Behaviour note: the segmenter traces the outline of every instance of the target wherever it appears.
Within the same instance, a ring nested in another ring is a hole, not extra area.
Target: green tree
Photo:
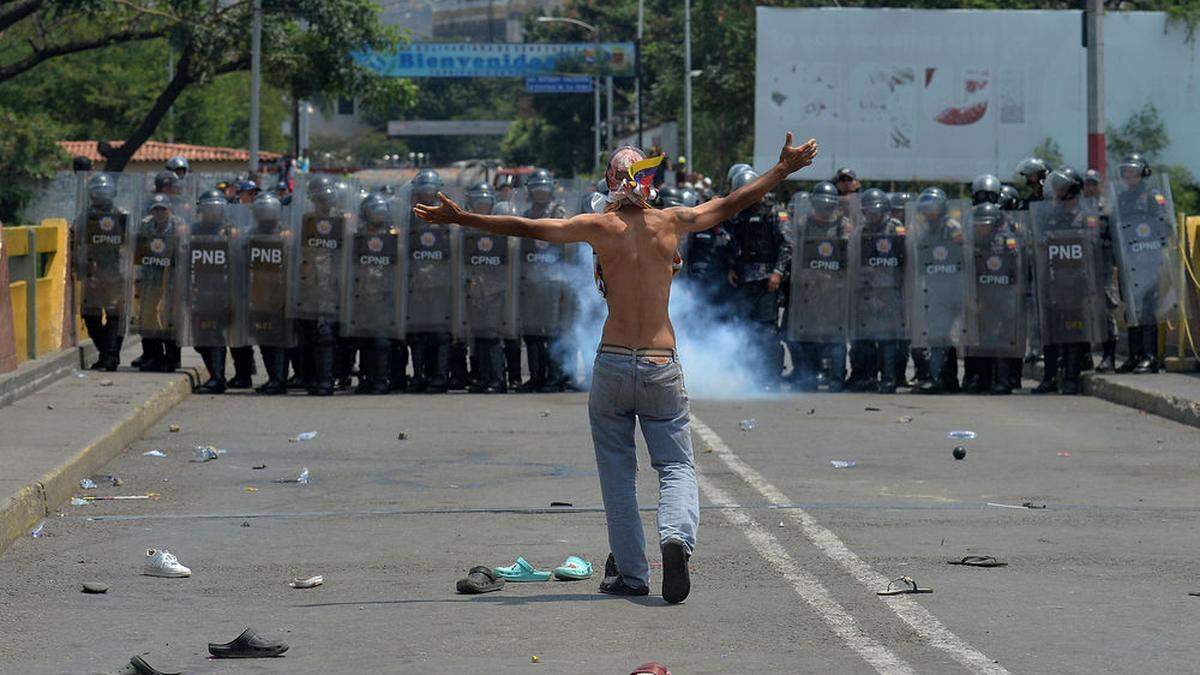
[[[14,221],[32,195],[29,185],[34,181],[50,179],[64,154],[53,141],[58,135],[58,130],[54,122],[44,115],[20,115],[0,108],[0,129],[4,129],[4,133],[0,133],[0,223]]]
[[[1135,112],[1119,127],[1109,126],[1106,137],[1110,163],[1116,164],[1126,155],[1136,152],[1145,156],[1155,168],[1168,176],[1176,210],[1189,214],[1196,214],[1200,203],[1200,186],[1187,168],[1179,165],[1156,165],[1161,154],[1170,144],[1169,136],[1155,106],[1147,104]]]

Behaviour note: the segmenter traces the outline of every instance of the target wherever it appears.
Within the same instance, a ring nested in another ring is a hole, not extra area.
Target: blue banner
[[[363,66],[383,76],[415,78],[422,77],[534,77],[545,75],[610,75],[616,77],[634,76],[635,70],[635,50],[633,42],[592,44],[588,43],[417,43],[401,46],[394,52],[356,52],[353,57]]]
[[[525,89],[527,93],[536,94],[550,93],[554,94],[561,93],[591,93],[593,89],[591,77],[563,76],[552,75],[548,76],[527,77],[525,81]]]

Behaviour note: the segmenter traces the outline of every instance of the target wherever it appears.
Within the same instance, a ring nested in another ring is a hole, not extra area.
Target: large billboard
[[[612,43],[415,43],[400,46],[389,52],[358,52],[353,56],[364,66],[384,76],[413,78],[418,77],[533,77],[547,75],[597,74],[626,77],[635,75],[635,45],[630,42]]]
[[[1016,164],[1047,137],[1058,143],[1068,163],[1086,165],[1086,52],[1081,41],[1082,19],[1079,11],[906,10],[902,9],[787,9],[758,7],[755,122],[755,166],[761,168],[773,165],[786,130],[817,138],[823,149],[810,176],[831,176],[837,166],[850,166],[866,179],[967,181],[985,171],[1009,178]],[[1185,151],[1200,142],[1200,124],[1194,123],[1200,102],[1197,92],[1197,45],[1186,41],[1183,27],[1168,27],[1164,13],[1107,13],[1104,27],[1107,119],[1116,126],[1146,103],[1155,104],[1173,141],[1164,158],[1200,173],[1200,160]]]

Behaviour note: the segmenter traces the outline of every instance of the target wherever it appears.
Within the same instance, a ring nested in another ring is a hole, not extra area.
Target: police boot
[[[969,394],[982,394],[985,390],[985,384],[983,374],[986,360],[982,357],[970,356],[964,357],[964,375],[962,385],[962,389]]]
[[[530,378],[518,386],[516,390],[520,393],[530,393],[538,391],[544,383],[544,375],[546,367],[545,362],[546,355],[543,341],[539,338],[526,340],[526,353],[530,374]]]
[[[149,345],[147,339],[143,338],[141,342],[142,352],[140,356],[134,359],[131,363],[131,367],[140,370],[145,366],[154,362],[157,356],[156,350]]]
[[[1013,390],[1020,389],[1023,385],[1022,381],[1024,368],[1024,362],[1023,358],[1017,357],[1006,359],[1006,368],[1008,375],[1008,387]]]
[[[950,347],[943,350],[943,362],[941,374],[942,386],[947,393],[955,394],[960,392],[958,355],[956,348]]]
[[[945,384],[947,379],[943,371],[947,368],[948,350],[944,348],[930,348],[925,353],[925,358],[928,370],[928,378],[921,380],[912,393],[931,395],[946,393]]]
[[[336,338],[334,348],[334,391],[350,391],[352,384],[352,375],[355,357],[357,351],[350,340]]]
[[[407,391],[414,393],[422,393],[428,385],[429,367],[429,346],[427,336],[423,335],[412,335],[409,340],[411,346],[413,378],[408,382]]]
[[[1103,344],[1102,358],[1095,368],[1096,372],[1101,373],[1107,373],[1114,372],[1115,368],[1115,361],[1116,339],[1108,339]]]
[[[177,370],[181,367],[181,349],[176,341],[172,340],[165,340],[163,343],[163,357],[162,372],[173,372]]]
[[[448,392],[450,338],[450,334],[436,334],[430,337],[429,355],[430,359],[429,363],[428,384],[424,389],[425,393],[436,394]]]
[[[257,393],[265,395],[282,395],[287,393],[286,381],[288,364],[286,351],[282,348],[272,347],[260,347],[260,351],[268,378],[267,382],[255,389]]]
[[[106,369],[110,372],[116,371],[120,362],[120,355],[125,336],[119,332],[118,328],[121,324],[118,318],[114,317],[106,326],[107,337],[106,342],[107,354],[108,360],[106,364]]]
[[[906,388],[910,386],[907,376],[908,363],[910,356],[909,344],[908,341],[901,340],[899,341],[892,341],[896,349],[896,362],[895,379],[897,388]]]
[[[405,392],[408,386],[408,377],[407,372],[409,359],[408,354],[408,346],[405,341],[395,340],[389,344],[388,377],[389,390],[393,392]]]
[[[997,395],[1008,395],[1012,393],[1011,383],[1012,379],[1010,371],[1012,359],[1006,358],[998,358],[994,360],[994,371],[991,386],[988,390],[990,394]]]
[[[307,389],[307,367],[308,349],[304,347],[294,347],[286,350],[287,359],[291,366],[292,376],[287,379],[286,385],[288,389]]]
[[[897,350],[894,342],[887,341],[879,343],[879,367],[880,373],[877,391],[882,394],[894,394],[897,388],[896,373]]]
[[[235,371],[235,375],[228,383],[229,389],[249,389],[252,385],[252,374],[254,370],[254,355],[253,348],[249,346],[230,348]]]
[[[205,365],[209,370],[210,378],[204,383],[195,389],[195,393],[208,394],[221,394],[225,392],[227,386],[225,378],[225,367],[226,363],[225,348],[205,347],[197,349],[200,353]]]
[[[844,344],[830,344],[826,346],[825,350],[828,355],[828,379],[827,391],[831,393],[840,393],[845,389],[846,369],[846,348]]]
[[[1134,372],[1138,374],[1146,374],[1157,373],[1163,367],[1157,355],[1158,349],[1158,328],[1156,324],[1141,327],[1142,333],[1142,357],[1138,362]]]
[[[1144,356],[1142,332],[1142,327],[1128,327],[1128,349],[1129,351],[1127,360],[1114,370],[1117,373],[1132,373]]]
[[[1058,388],[1058,378],[1059,355],[1062,347],[1058,345],[1045,345],[1043,350],[1044,358],[1044,367],[1042,379],[1038,386],[1033,389],[1031,393],[1036,394],[1043,394],[1056,392]]]
[[[330,344],[316,346],[313,350],[312,367],[307,394],[317,396],[329,396],[333,394],[333,372],[335,364],[334,346]]]
[[[507,339],[503,341],[503,347],[506,375],[509,388],[516,389],[522,384],[521,348],[521,343],[520,339]]]
[[[465,390],[468,384],[467,345],[462,341],[453,341],[449,348],[449,371],[448,390]]]
[[[1086,347],[1081,345],[1074,344],[1063,347],[1063,364],[1064,376],[1061,391],[1062,395],[1078,395],[1081,390],[1080,383],[1082,360],[1086,353]]]
[[[879,369],[879,351],[873,341],[857,340],[851,344],[850,353],[850,376],[846,386],[850,391],[857,392],[871,391],[878,390],[877,373]]]
[[[915,367],[914,380],[919,385],[928,382],[932,379],[930,368],[930,357],[928,348],[915,348],[911,350],[911,356]]]
[[[142,338],[142,348],[143,352],[140,363],[135,366],[140,372],[156,372],[161,371],[165,357],[164,346],[162,341],[148,338]]]

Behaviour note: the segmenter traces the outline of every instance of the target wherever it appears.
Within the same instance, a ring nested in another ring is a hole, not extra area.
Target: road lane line
[[[773,535],[751,518],[722,490],[705,477],[697,473],[698,482],[706,498],[720,507],[720,511],[731,524],[740,529],[758,552],[772,567],[789,582],[800,597],[811,606],[833,631],[843,641],[879,673],[894,674],[914,673],[913,669],[898,656],[867,634],[849,612],[840,605],[818,579],[802,569]]]
[[[923,606],[906,596],[881,596],[881,600],[902,620],[932,646],[944,652],[974,673],[1007,674],[1007,670],[949,630],[945,625]],[[875,570],[853,552],[830,530],[821,525],[804,509],[792,508],[787,510],[789,516],[798,523],[808,540],[864,586],[873,592],[886,586],[889,579]],[[727,467],[774,505],[781,506],[794,504],[788,497],[737,456],[727,444],[693,413],[691,420],[692,427],[701,440],[722,460]]]

